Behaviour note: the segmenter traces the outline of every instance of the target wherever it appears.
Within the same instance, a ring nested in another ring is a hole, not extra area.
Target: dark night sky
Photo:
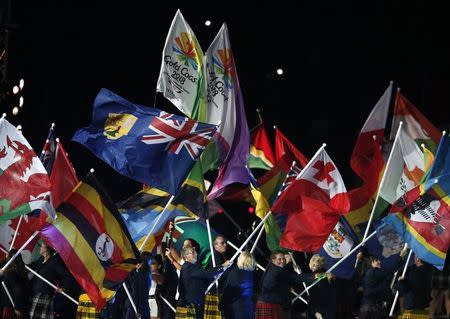
[[[400,86],[404,94],[424,112],[437,126],[444,127],[450,123],[449,107],[450,101],[450,21],[447,8],[430,1],[296,1],[274,1],[263,3],[251,2],[252,9],[242,8],[242,2],[208,2],[128,1],[117,4],[107,1],[90,1],[84,5],[77,1],[35,1],[13,0],[13,22],[20,25],[11,37],[10,80],[25,77],[25,104],[19,116],[13,118],[10,107],[6,109],[10,122],[24,125],[24,134],[36,150],[40,151],[51,122],[56,122],[56,130],[70,156],[79,175],[83,176],[90,167],[96,167],[98,176],[117,201],[138,190],[139,185],[119,175],[103,164],[81,146],[69,140],[76,129],[90,122],[92,103],[100,88],[105,87],[133,102],[153,106],[164,41],[177,7],[192,27],[205,52],[223,22],[227,22],[244,98],[249,128],[257,123],[256,108],[261,108],[268,130],[276,124],[309,158],[324,141],[330,156],[334,159],[350,189],[354,178],[348,165],[355,138],[375,103],[392,79]],[[159,94],[155,105],[167,111],[178,112]],[[274,70],[279,67],[285,68],[285,77],[278,78]],[[205,18],[213,21],[209,28],[204,25]]]

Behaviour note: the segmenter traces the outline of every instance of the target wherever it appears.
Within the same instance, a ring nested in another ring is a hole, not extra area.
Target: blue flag
[[[358,244],[357,238],[350,226],[348,224],[344,217],[341,217],[340,219],[322,247],[319,254],[325,258],[325,267],[327,270],[350,252],[354,246]],[[334,270],[331,272],[338,278],[350,279],[353,275],[356,257],[356,253],[353,253],[353,255],[349,257],[344,261]]]
[[[188,118],[167,113],[158,109],[134,104],[106,89],[102,89],[98,94],[94,103],[92,121],[90,126],[78,130],[72,139],[86,147],[121,174],[137,181],[163,190],[171,194],[175,194],[181,184],[185,179],[196,161],[209,142],[218,126],[200,123]]]

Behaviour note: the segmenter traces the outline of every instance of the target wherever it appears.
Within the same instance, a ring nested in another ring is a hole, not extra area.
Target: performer
[[[181,252],[184,262],[181,269],[178,291],[180,295],[178,304],[176,318],[190,318],[203,319],[205,296],[205,292],[209,283],[211,282],[214,276],[227,269],[232,264],[228,261],[218,267],[207,270],[203,269],[197,262],[197,251],[192,247],[184,247]]]
[[[271,262],[267,267],[262,280],[261,291],[257,301],[255,319],[280,318],[282,319],[290,317],[290,303],[291,301],[289,292],[292,287],[303,287],[302,283],[307,281],[312,282],[312,275],[292,272],[287,268],[285,268],[286,262],[284,254],[282,251],[276,250],[270,255]]]
[[[255,306],[254,299],[254,272],[256,265],[256,263],[251,253],[247,252],[242,252],[238,258],[236,265],[231,267],[222,290],[222,295],[220,303],[220,309],[224,311],[225,318],[230,319],[254,319],[254,310]]]

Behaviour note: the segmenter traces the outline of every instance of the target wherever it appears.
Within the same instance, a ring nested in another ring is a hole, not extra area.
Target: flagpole
[[[206,222],[208,237],[209,245],[211,253],[212,264],[215,269],[216,266],[216,262],[215,257],[214,250],[212,242],[211,230],[209,220],[209,218],[206,218]],[[216,282],[216,287],[217,291],[219,287],[218,285],[218,282]]]
[[[365,241],[363,241],[353,248],[350,252],[331,267],[329,268],[327,272],[330,273],[335,269],[345,260],[358,249],[366,242],[373,237],[376,233],[376,231],[375,231],[366,237]],[[317,279],[310,285],[297,296],[290,302],[292,303],[302,295],[314,286],[321,280],[326,276],[324,276]]]
[[[16,227],[14,235],[10,245],[10,251],[13,248],[16,238],[18,234],[18,231],[20,227],[23,217],[23,215],[21,215],[19,219],[18,223]]]
[[[52,287],[59,293],[60,293],[76,304],[78,305],[78,301],[77,301],[72,297],[63,291],[58,287],[52,283],[44,277],[31,268],[27,265],[25,265],[25,268],[47,284]]]
[[[270,210],[257,226],[249,236],[240,247],[232,257],[229,262],[233,262],[237,257],[245,246],[247,245],[250,240],[263,224],[264,222],[272,213]],[[220,273],[208,287],[205,293],[205,295],[207,294],[212,287],[219,279],[223,273],[224,272]]]
[[[14,308],[16,307],[12,297],[9,290],[8,289],[4,281],[1,282],[1,283],[13,307]]]
[[[0,270],[0,271],[4,271],[21,252],[21,251],[25,249],[32,240],[38,235],[39,231],[35,231],[30,237],[18,250],[9,260]]]
[[[174,199],[175,195],[172,195],[169,200],[166,204],[163,210],[158,216],[152,226],[146,237],[141,245],[139,249],[139,251],[142,251],[144,249],[145,245],[148,241],[153,232],[162,216],[165,212]]]
[[[283,190],[285,185],[286,185],[287,180],[289,177],[287,174],[281,186],[279,191],[277,193],[276,197],[273,202],[275,203],[282,193],[282,189]],[[254,249],[255,249],[260,238],[265,229],[265,227],[262,227],[260,232],[257,237],[250,252],[253,253]],[[293,161],[290,167],[288,174],[293,168],[296,164],[296,161]]]
[[[403,123],[404,122],[400,121],[399,125],[390,154],[384,171],[383,174],[377,194],[369,219],[368,223],[366,227],[362,242],[365,242],[365,240],[368,234],[373,218],[374,213],[380,196],[380,192],[384,184],[386,177],[386,173],[392,160],[394,147],[400,135]]]
[[[161,298],[169,307],[174,313],[176,313],[176,309],[170,304],[170,302],[161,295],[158,297],[162,297]]]
[[[298,273],[299,274],[302,272],[299,269],[298,271],[296,270],[300,268],[296,268],[297,265],[298,267],[298,265],[291,251],[288,252],[288,253],[291,259],[294,266],[294,271]],[[303,284],[303,285],[306,290],[307,287],[305,283],[304,281]],[[307,289],[307,293],[309,296],[309,292]]]
[[[125,282],[122,283],[124,284],[122,284],[129,300],[131,304],[133,309],[135,312],[137,318],[140,318],[140,314],[137,311],[137,310],[136,306],[128,289]]]
[[[240,252],[242,252],[239,247],[235,246],[232,242],[228,241],[227,241],[229,246],[230,246],[234,249]],[[256,265],[260,270],[265,271],[265,268],[263,266],[256,262]],[[306,304],[308,304],[308,302],[303,298],[299,296],[299,299]],[[291,289],[291,293],[297,296],[300,294],[296,293],[293,289]],[[305,287],[306,289],[306,286]]]
[[[410,259],[412,255],[413,251],[414,250],[410,249],[405,265],[402,273],[402,277],[404,277],[406,273]],[[389,317],[392,317],[395,307],[397,300],[399,296],[399,292],[397,289],[395,296],[390,310]]]

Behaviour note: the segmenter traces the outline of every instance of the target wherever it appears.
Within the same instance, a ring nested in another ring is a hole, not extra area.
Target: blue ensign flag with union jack
[[[72,139],[88,148],[97,156],[123,175],[145,184],[161,189],[174,195],[181,184],[185,179],[196,161],[209,142],[217,127],[216,125],[200,123],[188,118],[167,113],[158,109],[134,104],[106,89],[101,89],[94,102],[92,121],[90,126],[77,130]]]

